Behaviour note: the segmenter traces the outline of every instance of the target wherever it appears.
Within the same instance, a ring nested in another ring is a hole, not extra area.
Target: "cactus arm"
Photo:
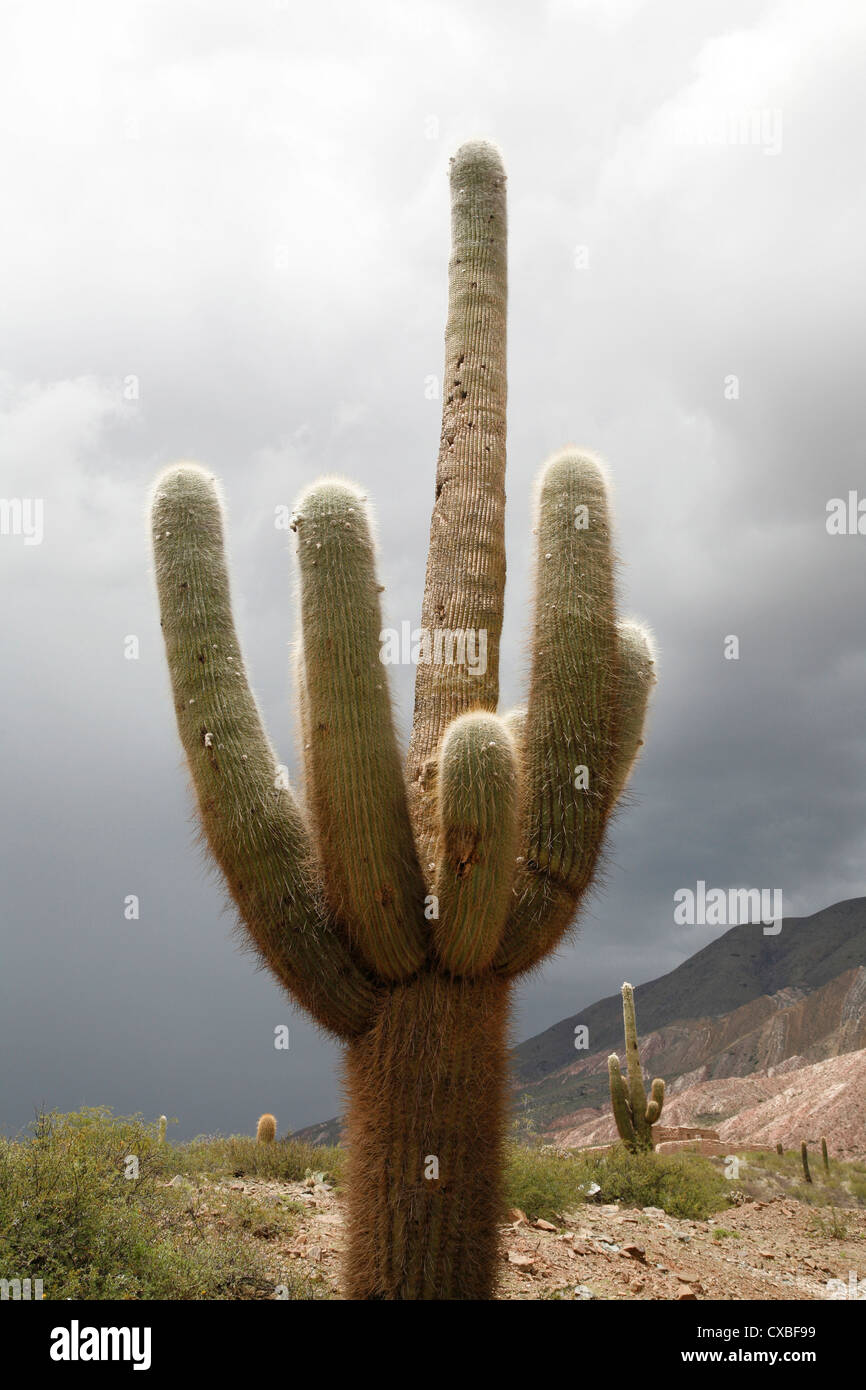
[[[447,970],[456,975],[475,974],[489,965],[496,951],[510,903],[516,844],[519,782],[516,750],[503,720],[483,712],[472,712],[453,721],[440,744],[438,787],[440,824],[435,889],[438,911],[434,938],[440,959]]]
[[[422,627],[432,636],[438,631],[486,633],[486,673],[472,674],[467,665],[418,662],[414,717],[407,763],[410,805],[424,872],[429,875],[437,844],[437,815],[434,785],[437,746],[449,722],[472,707],[496,711],[498,699],[498,668],[506,567],[504,543],[507,277],[505,173],[499,153],[490,143],[472,142],[460,148],[451,163],[452,254],[449,266],[449,294],[445,346],[442,429],[422,612]]]
[[[223,514],[213,479],[196,465],[181,465],[166,471],[157,481],[153,501],[153,544],[163,630],[179,731],[195,787],[204,834],[260,958],[320,1024],[342,1037],[354,1037],[370,1024],[379,993],[353,959],[339,927],[323,906],[306,829],[291,790],[276,786],[276,762],[247,682],[231,610],[229,584],[223,550]]]
[[[311,754],[312,744],[310,734],[309,707],[302,641],[298,640],[293,645],[290,662],[292,681],[295,694],[295,713],[298,739],[301,749],[301,761],[303,781],[303,797],[307,814],[312,793],[313,773],[311,763]]]
[[[651,1086],[651,1097],[647,1104],[646,1115],[647,1122],[651,1129],[659,1120],[663,1109],[665,1092],[665,1083],[661,1078],[655,1078]]]
[[[618,662],[619,683],[615,713],[613,759],[609,794],[612,809],[627,783],[643,743],[643,736],[650,693],[655,682],[655,651],[651,636],[644,626],[632,622],[617,623],[619,657]]]
[[[496,960],[497,967],[512,975],[531,967],[553,948],[573,918],[577,902],[590,883],[601,846],[610,803],[614,700],[617,687],[618,640],[614,619],[614,574],[606,480],[600,465],[588,456],[570,448],[554,456],[542,471],[536,509],[537,556],[532,678],[524,730],[525,813],[514,909]]]
[[[665,1091],[665,1083],[661,1078],[655,1078],[651,1086],[651,1097],[647,1105],[646,1118],[650,1128],[660,1119],[664,1103]]]
[[[346,924],[353,945],[368,966],[386,980],[406,978],[419,968],[425,957],[429,934],[422,914],[425,891],[408,814],[402,768],[394,730],[386,668],[380,659],[381,611],[373,542],[364,498],[352,485],[336,480],[322,480],[307,490],[297,502],[293,524],[297,532],[301,585],[305,744],[309,806],[322,852],[321,869],[328,903]]]
[[[515,707],[505,713],[501,718],[513,740],[519,756],[522,761],[526,722],[526,707]]]
[[[609,1056],[608,1063],[611,1103],[618,1132],[623,1142],[631,1149],[637,1148],[638,1141],[633,1120],[629,1098],[620,1068],[618,1056],[614,1053]]]

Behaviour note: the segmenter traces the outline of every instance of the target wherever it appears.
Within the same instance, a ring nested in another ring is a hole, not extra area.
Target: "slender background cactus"
[[[633,986],[625,982],[622,987],[623,1012],[627,1071],[627,1082],[623,1079],[617,1054],[611,1054],[608,1060],[610,1089],[613,1112],[620,1137],[631,1150],[653,1148],[652,1127],[660,1117],[664,1102],[665,1087],[663,1080],[657,1078],[652,1082],[650,1100],[646,1099],[638,1045]]]
[[[640,746],[654,663],[647,633],[616,618],[613,550],[605,472],[594,458],[569,447],[542,469],[536,504],[536,586],[529,699],[525,709],[498,717],[498,662],[504,593],[506,228],[505,175],[497,149],[476,141],[462,147],[451,163],[452,229],[443,421],[422,618],[427,633],[487,634],[487,670],[479,677],[458,661],[419,663],[408,767],[402,772],[378,641],[382,625],[369,508],[355,485],[329,478],[303,492],[294,515],[301,581],[301,633],[296,668],[307,810],[280,776],[249,687],[231,613],[220,499],[215,481],[198,465],[177,465],[158,478],[152,503],[155,565],[179,730],[191,770],[206,838],[260,957],[314,1019],[345,1042],[349,1121],[347,1293],[352,1297],[393,1299],[490,1297],[495,1278],[507,1071],[506,1030],[511,982],[541,961],[569,927],[598,862],[606,826]]]

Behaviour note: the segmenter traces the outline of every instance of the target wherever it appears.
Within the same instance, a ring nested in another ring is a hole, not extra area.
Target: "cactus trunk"
[[[345,1283],[350,1298],[399,1300],[484,1299],[492,1296],[497,1262],[498,1225],[504,1215],[501,1181],[507,1062],[505,1039],[509,987],[507,982],[489,977],[472,981],[427,974],[391,991],[372,1030],[349,1047],[346,1066],[349,1101],[348,1225],[349,1241]]]

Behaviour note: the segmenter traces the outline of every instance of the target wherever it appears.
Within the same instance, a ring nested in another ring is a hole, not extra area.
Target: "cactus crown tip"
[[[327,474],[319,477],[303,489],[298,496],[296,505],[298,509],[305,503],[313,502],[356,503],[365,503],[367,499],[366,491],[353,480],[338,474]]]
[[[492,173],[504,176],[505,172],[502,152],[497,144],[485,138],[475,137],[462,143],[451,158],[451,172],[453,177],[463,171],[473,170]]]
[[[218,481],[212,471],[194,461],[183,460],[174,462],[161,470],[152,484],[149,500],[149,510],[155,510],[160,502],[168,498],[173,501],[185,498],[193,499],[205,496],[222,504],[222,496]]]

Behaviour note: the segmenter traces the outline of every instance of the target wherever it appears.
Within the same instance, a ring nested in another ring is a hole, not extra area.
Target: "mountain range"
[[[769,1127],[780,1143],[800,1142],[805,1118],[823,1098],[832,1069],[820,1065],[845,1055],[844,1084],[832,1094],[836,1152],[866,1153],[862,1107],[866,1102],[866,897],[835,904],[805,918],[785,918],[777,935],[764,934],[760,923],[736,925],[665,975],[634,988],[641,1054],[645,1073],[665,1078],[667,1098],[662,1124],[721,1124],[723,1137],[746,1139],[734,1123],[748,1111],[753,1130]],[[511,1054],[516,1124],[569,1147],[605,1142],[614,1137],[608,1097],[607,1055],[623,1049],[621,1000],[618,992],[591,1005],[520,1044]],[[301,1131],[301,1138],[334,1143],[341,1127],[337,1119]],[[787,1114],[791,1115],[791,1134],[784,1133]]]

